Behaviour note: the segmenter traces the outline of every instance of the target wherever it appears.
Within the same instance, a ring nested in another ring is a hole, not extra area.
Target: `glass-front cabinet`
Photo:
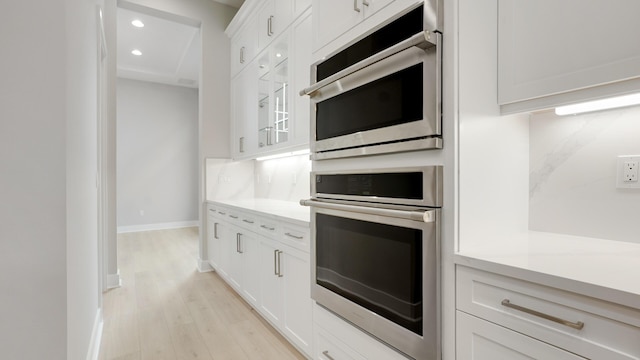
[[[285,143],[289,140],[289,136],[291,93],[289,86],[289,57],[290,37],[288,32],[283,34],[257,57],[259,71],[258,98],[257,104],[258,110],[258,147],[264,150],[268,147]]]

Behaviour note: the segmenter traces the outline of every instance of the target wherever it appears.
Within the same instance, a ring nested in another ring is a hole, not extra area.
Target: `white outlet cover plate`
[[[616,169],[617,173],[616,180],[616,188],[640,188],[640,180],[633,182],[624,182],[624,172],[623,168],[625,162],[632,161],[637,161],[640,165],[640,155],[624,155],[617,157],[617,164]]]

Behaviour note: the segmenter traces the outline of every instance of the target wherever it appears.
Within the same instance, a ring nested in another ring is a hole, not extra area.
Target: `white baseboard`
[[[209,272],[214,270],[212,266],[209,264],[208,260],[198,259],[197,260],[197,268],[199,272]]]
[[[118,270],[116,274],[108,274],[107,277],[107,288],[109,289],[121,287],[122,283],[122,280],[120,276],[119,269]]]
[[[87,354],[87,360],[98,360],[101,345],[101,341],[103,330],[103,318],[102,309],[98,309],[94,322],[93,328],[90,341],[89,348]]]
[[[199,220],[194,220],[192,221],[185,221],[165,223],[145,224],[141,225],[123,226],[119,226],[116,232],[121,233],[136,232],[156,230],[174,229],[188,227],[195,227],[200,225]]]

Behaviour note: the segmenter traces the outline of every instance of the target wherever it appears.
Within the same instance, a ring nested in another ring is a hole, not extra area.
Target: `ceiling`
[[[117,24],[117,59],[118,77],[196,88],[198,87],[201,55],[200,28],[193,26],[173,21],[129,9],[118,7]],[[244,0],[215,0],[216,2],[238,8],[243,4]],[[132,25],[133,20],[141,20],[145,27],[138,28]],[[143,54],[139,56],[131,54],[135,48]]]

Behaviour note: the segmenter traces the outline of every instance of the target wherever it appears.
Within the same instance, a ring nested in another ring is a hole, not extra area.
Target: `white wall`
[[[98,211],[96,179],[98,170],[97,135],[98,93],[97,89],[98,49],[98,15],[96,5],[102,1],[66,0],[67,11],[66,18],[66,54],[67,58],[66,69],[67,78],[66,89],[67,120],[66,125],[66,165],[67,259],[67,359],[86,359],[90,344],[95,321],[100,322],[101,290],[99,286],[98,255]]]
[[[144,225],[196,221],[198,217],[198,90],[189,88],[125,79],[118,79],[117,96],[118,105],[117,114],[117,184],[118,228]]]
[[[640,243],[640,223],[637,218],[640,213],[640,189],[616,189],[616,164],[618,155],[640,155],[640,106],[581,115],[558,117],[552,112],[533,114],[530,121],[530,229],[534,230]]]
[[[3,50],[0,90],[0,165],[2,172],[0,179],[0,258],[0,341],[1,357],[8,359],[86,359],[94,321],[100,305],[98,286],[95,176],[96,172],[96,1],[68,0],[62,3],[42,0],[24,2],[7,2],[0,13],[0,46]]]
[[[0,347],[4,359],[66,358],[66,235],[66,129],[65,64],[66,58],[65,29],[65,9],[59,2],[41,1],[7,2],[0,13],[0,46],[2,53],[0,72],[0,167],[0,282]]]

